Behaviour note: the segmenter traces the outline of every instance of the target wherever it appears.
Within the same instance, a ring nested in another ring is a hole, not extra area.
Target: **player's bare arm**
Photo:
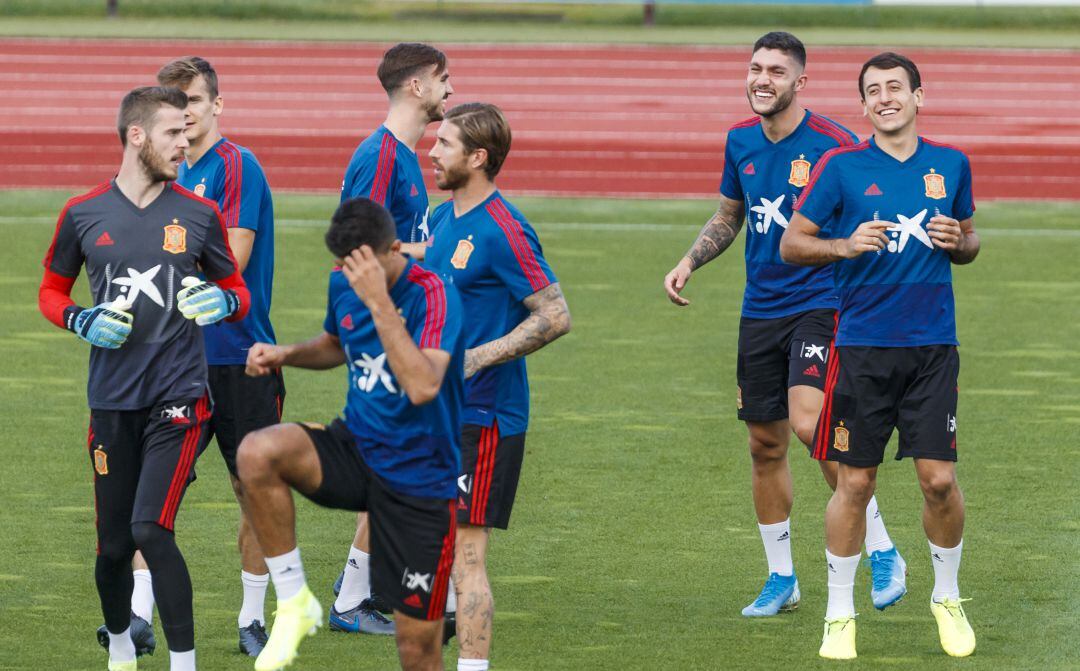
[[[780,248],[781,258],[787,263],[812,266],[822,265],[844,259],[852,259],[864,253],[880,251],[886,247],[888,240],[885,231],[895,223],[886,221],[870,221],[860,224],[849,238],[839,239],[822,239],[818,237],[820,229],[816,224],[800,213],[796,212],[781,239]]]
[[[435,399],[441,387],[450,359],[450,353],[436,349],[420,349],[413,340],[389,294],[386,273],[370,247],[364,245],[344,258],[342,269],[352,288],[371,313],[378,334],[384,348],[389,366],[413,405],[422,405]]]
[[[728,248],[738,235],[744,220],[744,206],[742,201],[720,196],[720,204],[716,212],[703,227],[695,241],[687,253],[665,278],[664,282],[665,290],[670,300],[677,305],[684,306],[689,304],[688,300],[680,296],[693,271],[715,258]]]
[[[252,251],[255,238],[255,231],[245,228],[236,227],[228,229],[227,236],[228,243],[241,273],[245,271],[251,256]]]
[[[941,215],[936,215],[930,221],[927,227],[928,234],[935,246],[948,252],[954,264],[966,264],[972,262],[976,257],[980,249],[980,239],[974,228],[973,219],[969,218],[961,221]]]
[[[425,242],[420,242],[416,243],[402,243],[400,251],[418,261],[423,261],[425,258],[427,243]]]
[[[470,377],[482,369],[525,356],[539,349],[570,331],[571,321],[569,309],[558,282],[556,282],[525,298],[523,303],[530,313],[514,330],[502,337],[466,351],[465,356],[465,378]]]
[[[324,332],[318,336],[305,342],[287,345],[276,345],[265,343],[255,343],[248,351],[246,366],[246,373],[251,376],[262,376],[284,366],[318,370],[330,369],[345,363],[345,354],[336,336]]]

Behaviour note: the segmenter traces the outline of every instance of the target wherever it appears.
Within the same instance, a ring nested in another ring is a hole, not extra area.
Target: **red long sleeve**
[[[68,328],[67,315],[68,309],[76,306],[71,297],[71,290],[77,278],[69,278],[46,269],[39,289],[38,302],[40,311],[49,321],[62,328]]]
[[[251,302],[250,293],[238,269],[235,273],[221,279],[215,281],[222,289],[230,290],[235,293],[239,301],[239,307],[231,316],[227,317],[225,321],[234,322],[242,320],[247,314],[250,308]]]

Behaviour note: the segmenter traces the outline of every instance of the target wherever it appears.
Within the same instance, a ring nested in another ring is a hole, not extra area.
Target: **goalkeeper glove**
[[[235,292],[223,289],[214,283],[202,281],[195,277],[190,276],[184,278],[181,283],[184,288],[177,294],[178,308],[184,317],[195,320],[196,324],[203,326],[215,323],[232,315],[239,307],[239,300]]]
[[[111,303],[103,303],[94,307],[80,310],[73,318],[68,320],[68,328],[81,339],[94,346],[110,349],[118,349],[126,340],[132,329],[133,323],[133,315],[127,311],[132,306],[123,298],[119,298]]]

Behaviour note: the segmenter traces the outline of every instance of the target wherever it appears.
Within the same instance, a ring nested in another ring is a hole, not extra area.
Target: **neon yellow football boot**
[[[825,621],[823,640],[819,652],[820,657],[830,659],[856,659],[856,629],[855,616]]]
[[[942,647],[947,654],[954,657],[965,657],[972,654],[976,645],[975,635],[967,619],[961,603],[970,599],[946,599],[941,602],[931,601],[931,610],[937,622],[939,636]]]
[[[108,663],[108,671],[137,671],[137,664],[136,660],[124,661],[125,662],[118,661],[114,661],[110,659]]]
[[[305,637],[313,635],[322,623],[322,608],[305,583],[301,591],[289,599],[279,602],[274,623],[268,641],[256,660],[254,667],[256,671],[277,671],[286,667],[295,659],[299,645]]]

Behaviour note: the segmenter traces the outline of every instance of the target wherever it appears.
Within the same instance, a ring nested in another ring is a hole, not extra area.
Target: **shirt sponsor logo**
[[[816,358],[823,362],[825,361],[824,345],[805,344],[803,348],[802,357],[807,359]]]
[[[173,223],[164,227],[164,236],[163,249],[173,254],[180,254],[186,252],[186,228],[179,225],[178,219],[173,219]]]
[[[783,194],[774,200],[770,200],[764,197],[759,197],[760,205],[751,206],[750,210],[757,215],[754,228],[758,233],[767,234],[774,222],[784,229],[788,228],[789,222],[785,215],[779,210],[787,194]]]
[[[898,224],[891,226],[887,229],[891,237],[887,248],[890,253],[898,253],[903,252],[912,236],[932,251],[934,247],[926,231],[921,225],[928,212],[926,208],[910,218],[897,213]]]
[[[140,295],[145,295],[161,308],[166,306],[159,290],[153,281],[163,265],[159,264],[141,273],[133,268],[127,268],[128,277],[119,277],[112,279],[112,283],[121,286],[120,293],[124,294],[129,304],[133,306]]]
[[[811,163],[805,160],[805,155],[800,155],[799,159],[792,161],[790,166],[789,183],[797,187],[805,187],[809,182]]]
[[[945,180],[943,175],[936,173],[935,169],[931,168],[930,173],[923,176],[925,188],[925,194],[928,198],[935,199],[944,199],[946,196]]]
[[[413,590],[421,589],[425,592],[431,592],[431,584],[432,574],[426,573],[414,572],[410,573],[407,566],[403,574],[402,583],[406,589]]]
[[[374,357],[362,352],[360,359],[355,359],[352,363],[357,376],[356,385],[359,390],[370,393],[380,382],[388,392],[394,394],[398,393],[392,376],[386,366],[386,352]]]

